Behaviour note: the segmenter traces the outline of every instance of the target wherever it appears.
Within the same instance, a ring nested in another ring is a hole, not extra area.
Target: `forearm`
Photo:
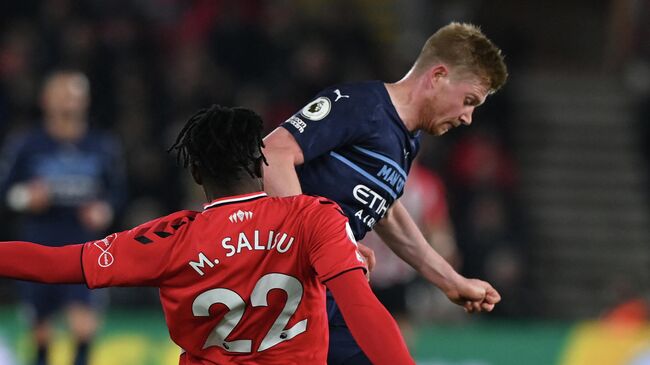
[[[401,334],[394,320],[372,292],[361,270],[353,270],[328,281],[326,284],[332,293],[336,302],[339,307],[350,330],[360,347],[372,362],[377,365],[414,364]]]
[[[391,209],[388,215],[375,226],[375,230],[389,248],[402,259],[415,269],[426,279],[443,290],[449,288],[459,275],[447,261],[431,247],[417,226],[401,203],[398,200]]]
[[[81,261],[82,244],[57,247],[50,247],[28,242],[10,241],[0,243],[0,276],[9,278],[47,283],[84,283]]]

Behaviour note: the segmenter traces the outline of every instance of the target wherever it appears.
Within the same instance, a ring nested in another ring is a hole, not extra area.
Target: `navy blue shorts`
[[[328,290],[327,301],[327,310],[329,322],[329,344],[328,357],[327,361],[328,365],[373,365],[365,355],[354,339],[349,329],[345,323],[343,317],[330,292]]]
[[[35,321],[39,322],[49,317],[56,312],[71,304],[82,304],[97,308],[99,303],[96,293],[92,293],[85,285],[77,284],[44,284],[24,281],[20,281],[19,287],[23,300],[33,311]]]

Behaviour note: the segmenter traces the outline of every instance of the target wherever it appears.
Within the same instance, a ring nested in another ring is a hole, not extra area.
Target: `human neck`
[[[227,187],[223,187],[213,183],[204,183],[203,187],[206,197],[209,202],[223,197],[239,195],[263,191],[263,186],[262,179],[256,178],[245,178],[247,179],[242,179],[233,186]]]
[[[81,139],[87,131],[87,127],[85,121],[73,119],[65,120],[66,119],[49,118],[51,119],[46,119],[45,128],[48,134],[57,141],[68,143],[74,143]]]
[[[385,85],[391,101],[397,112],[397,113],[409,132],[414,132],[419,129],[418,112],[419,108],[417,95],[418,85],[418,80],[412,77],[407,74],[404,78],[394,83],[386,83]]]

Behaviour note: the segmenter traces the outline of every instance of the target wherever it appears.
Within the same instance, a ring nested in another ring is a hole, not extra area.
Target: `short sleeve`
[[[316,207],[307,214],[305,225],[311,230],[307,233],[309,262],[315,271],[319,280],[324,282],[340,274],[353,269],[361,268],[367,271],[364,259],[358,251],[358,247],[347,218],[336,204],[323,198]]]
[[[367,135],[367,117],[361,118],[354,117],[360,113],[360,105],[355,104],[354,95],[346,94],[345,89],[328,89],[324,91],[281,125],[291,133],[302,150],[305,162],[309,161],[347,144],[353,143]],[[348,96],[343,98],[340,96]]]
[[[89,288],[96,288],[112,286],[160,286],[165,278],[173,258],[175,244],[184,239],[189,225],[194,219],[195,212],[180,212],[173,215],[154,220],[127,231],[112,234],[101,240],[88,242],[84,244],[82,255],[82,267],[86,283]]]

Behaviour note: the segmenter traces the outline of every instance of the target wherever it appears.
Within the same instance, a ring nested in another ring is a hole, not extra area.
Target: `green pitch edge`
[[[419,365],[558,365],[569,335],[573,325],[566,323],[515,322],[502,321],[478,321],[460,325],[433,325],[418,329],[411,344],[412,352]],[[104,320],[104,324],[96,342],[93,365],[109,365],[115,361],[115,354],[119,353],[122,357],[120,361],[123,365],[158,365],[177,364],[178,350],[171,342],[160,310],[148,311],[110,311]],[[0,308],[0,339],[4,339],[5,344],[17,354],[19,364],[27,363],[28,354],[32,353],[26,333],[26,323],[24,318],[16,308]],[[56,363],[65,363],[65,359],[70,357],[69,350],[55,350]],[[60,342],[69,344],[69,340],[63,331],[59,331]]]
[[[454,365],[559,365],[560,359],[573,325],[565,323],[516,322],[498,321],[472,322],[465,325],[436,325],[420,329],[415,341],[413,353],[419,364]]]

